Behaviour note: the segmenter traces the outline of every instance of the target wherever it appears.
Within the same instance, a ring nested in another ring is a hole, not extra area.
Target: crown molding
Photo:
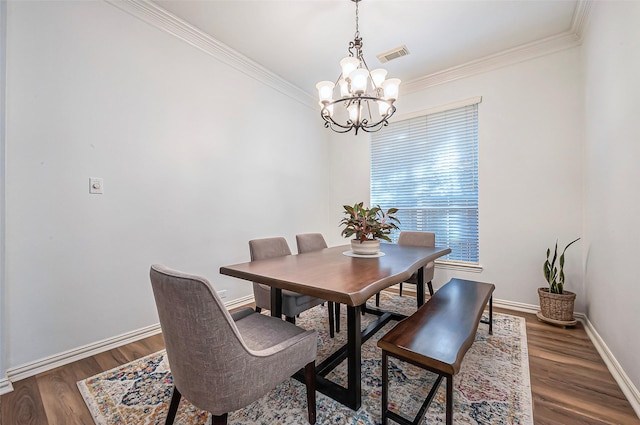
[[[570,30],[560,34],[525,44],[454,67],[406,82],[403,86],[403,91],[410,93],[426,89],[430,87],[464,78],[547,55],[578,46],[581,44],[593,0],[578,0],[573,16]]]
[[[579,0],[576,7],[572,21],[571,30],[578,38],[582,42],[588,24],[588,20],[590,15],[594,0]]]
[[[224,63],[296,101],[312,109],[316,108],[314,96],[285,80],[254,61],[148,0],[103,0],[107,3],[147,23],[172,35],[214,57]],[[403,92],[411,93],[439,85],[536,58],[574,47],[579,46],[582,42],[593,0],[578,0],[569,30],[563,33],[513,48],[409,81],[403,84]]]
[[[254,61],[221,42],[148,0],[103,0],[107,3],[147,23],[172,35],[212,56],[218,60],[296,101],[310,108],[315,108],[314,97],[270,71]]]
[[[581,43],[575,33],[567,32],[561,35],[551,37],[504,51],[454,67],[409,81],[403,85],[403,92],[410,93],[426,89],[430,87],[469,77],[489,71],[530,60],[539,57],[577,46]]]

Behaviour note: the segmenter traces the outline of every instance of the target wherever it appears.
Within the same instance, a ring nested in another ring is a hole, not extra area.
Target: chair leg
[[[430,282],[427,282],[427,284],[430,296],[433,296],[434,294],[433,286],[432,285],[432,281],[428,281]]]
[[[399,287],[399,296],[402,297],[402,294],[403,284],[404,283],[400,282]]]
[[[316,393],[315,389],[316,375],[315,360],[305,365],[305,379],[307,395],[308,412],[308,416],[309,422],[312,425],[316,423]]]
[[[227,421],[228,415],[226,412],[225,414],[217,416],[213,415],[212,418],[212,425],[227,425]]]
[[[181,398],[181,394],[178,390],[176,386],[174,385],[173,393],[171,399],[168,413],[165,421],[165,425],[172,425],[174,421]]]
[[[335,313],[335,330],[336,332],[340,332],[340,312],[341,308],[340,307],[340,303],[334,303]]]
[[[334,338],[335,334],[334,333],[334,322],[335,324],[334,315],[334,304],[331,300],[328,303],[328,312],[329,328],[330,338]]]
[[[295,317],[292,317],[286,316],[286,321],[291,323],[294,324],[295,324]]]
[[[379,291],[376,295],[376,299],[375,301],[376,307],[379,307],[380,305],[380,295]]]
[[[262,307],[257,307],[256,305],[255,311],[258,313],[260,313],[262,309],[260,308]]]

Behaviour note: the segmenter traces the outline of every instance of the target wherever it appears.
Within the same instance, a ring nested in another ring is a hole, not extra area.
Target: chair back
[[[435,233],[431,232],[421,231],[401,231],[398,240],[398,245],[413,246],[435,247]]]
[[[150,277],[171,371],[174,383],[184,397],[198,407],[216,414],[230,411],[236,408],[237,391],[242,391],[245,382],[235,382],[243,376],[238,371],[243,369],[250,354],[231,316],[210,283],[204,278],[171,270],[161,265],[151,265]]]
[[[398,240],[398,245],[429,247],[435,247],[435,233],[424,231],[401,231]],[[424,282],[431,282],[434,276],[435,263],[431,261],[424,267]],[[417,275],[415,273],[405,282],[417,284]],[[429,289],[430,293],[433,293],[431,284],[429,283]]]
[[[322,234],[318,233],[307,233],[305,234],[300,234],[296,235],[296,241],[297,245],[298,253],[312,252],[327,248],[326,242]]]
[[[251,261],[260,260],[278,257],[282,256],[291,255],[291,251],[285,238],[283,237],[274,237],[268,238],[250,240],[249,242]]]
[[[250,240],[249,244],[251,261],[260,260],[284,256],[291,255],[291,251],[285,238],[281,237],[266,238]],[[271,300],[270,299],[270,287],[253,281],[253,289],[256,306],[261,308],[270,309]]]

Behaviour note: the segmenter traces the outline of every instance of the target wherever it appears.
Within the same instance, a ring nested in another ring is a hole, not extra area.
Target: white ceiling
[[[535,45],[576,31],[581,0],[364,0],[360,2],[359,20],[365,58],[371,70],[381,66],[389,71],[388,77],[399,77],[405,84],[470,62]],[[347,48],[355,33],[355,2],[347,0],[154,0],[155,4],[252,60],[308,93],[315,95],[315,83],[321,80],[336,80],[340,72],[338,63],[341,58],[348,55]],[[410,54],[380,66],[376,55],[406,44]]]

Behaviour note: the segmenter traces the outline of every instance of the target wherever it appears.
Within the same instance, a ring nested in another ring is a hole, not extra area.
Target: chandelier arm
[[[341,133],[347,133],[353,129],[354,127],[353,125],[347,126],[342,125],[338,123],[337,123],[331,119],[324,116],[322,117],[325,121],[325,125],[324,123],[325,128],[331,128],[334,132]]]
[[[341,124],[333,120],[331,117],[324,116],[322,117],[326,122],[326,123],[330,124],[332,128],[337,127],[341,128],[346,130],[343,132],[349,132],[352,128],[356,127],[351,121],[347,121],[346,125]]]
[[[374,126],[364,127],[362,127],[362,130],[368,133],[371,133],[379,131],[382,127],[385,127],[389,125],[388,121],[385,119]]]
[[[321,116],[325,122],[325,128],[330,128],[334,131],[340,133],[347,133],[353,129],[357,135],[358,130],[361,129],[366,132],[371,133],[378,131],[383,127],[385,127],[389,125],[388,119],[396,112],[396,107],[389,101],[382,99],[378,99],[368,96],[363,96],[362,99],[373,100],[381,100],[391,105],[390,106],[388,114],[375,123],[371,124],[368,119],[362,119],[357,125],[350,120],[347,120],[345,124],[341,124],[337,122],[328,114],[321,113]],[[328,106],[343,102],[344,104],[344,99],[329,103],[323,109],[323,113]]]

